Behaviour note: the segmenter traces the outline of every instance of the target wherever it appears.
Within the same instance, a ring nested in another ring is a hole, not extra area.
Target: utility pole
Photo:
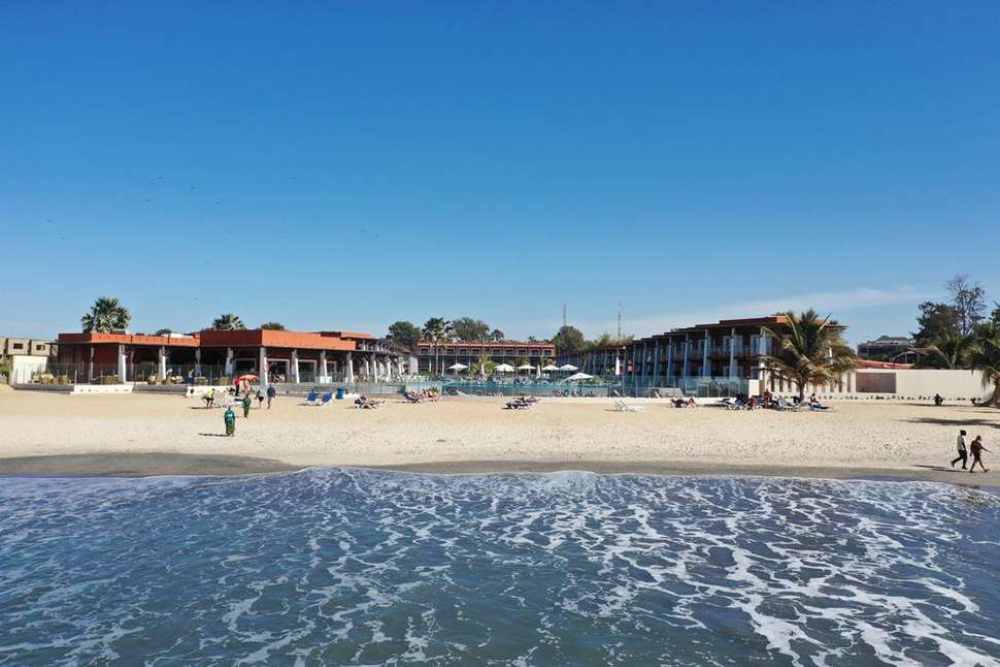
[[[567,308],[565,303],[563,304],[562,313],[562,323],[563,327],[567,326]]]
[[[618,305],[617,326],[617,340],[621,342],[622,336],[622,304],[620,301]]]

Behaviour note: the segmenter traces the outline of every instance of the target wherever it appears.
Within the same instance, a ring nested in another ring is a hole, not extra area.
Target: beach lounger
[[[409,392],[405,392],[403,395],[405,400],[410,403],[421,403],[424,399],[420,396]]]
[[[615,402],[615,410],[619,412],[639,412],[643,410],[643,406],[629,405],[624,400],[620,400]]]
[[[314,389],[307,395],[306,399],[306,403],[311,405],[316,404],[319,397],[318,392]]]
[[[322,406],[326,406],[332,404],[334,393],[331,391],[323,394],[318,405]]]

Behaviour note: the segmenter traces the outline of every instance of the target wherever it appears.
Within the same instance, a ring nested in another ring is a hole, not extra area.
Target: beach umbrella
[[[544,367],[540,370],[547,372],[557,371],[561,369],[553,364],[549,364]]]
[[[496,366],[494,370],[497,372],[504,373],[514,372],[514,367],[508,364],[504,363]]]
[[[456,363],[451,366],[448,367],[448,369],[456,372],[467,369],[469,367],[465,365],[460,363]]]
[[[573,381],[577,381],[588,380],[593,378],[593,376],[585,373],[579,372],[581,373],[576,373],[566,378],[567,382]]]
[[[534,366],[533,366],[529,364],[524,364],[522,365],[517,367],[517,370],[528,370],[526,371],[534,370]]]
[[[566,364],[559,367],[558,370],[568,372],[574,372],[579,369],[575,366],[570,364]]]
[[[237,382],[250,382],[258,380],[258,376],[254,374],[245,374],[237,377]]]

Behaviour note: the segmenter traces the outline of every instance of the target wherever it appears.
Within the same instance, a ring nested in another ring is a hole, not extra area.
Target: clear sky
[[[941,284],[955,272],[969,273],[1000,299],[1000,2],[818,3],[317,3],[91,3],[80,1],[0,4],[0,284],[4,289],[0,335],[49,336],[79,327],[79,317],[99,295],[119,296],[134,313],[133,330],[198,330],[222,312],[236,312],[250,325],[276,319],[291,328],[343,328],[381,333],[395,319],[477,316],[517,337],[553,335],[566,302],[570,320],[590,336],[613,330],[620,301],[627,333],[645,335],[696,321],[816,305],[850,326],[850,340],[911,331],[916,302],[941,296]]]

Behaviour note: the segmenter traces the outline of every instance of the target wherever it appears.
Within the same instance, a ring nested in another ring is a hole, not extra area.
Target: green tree
[[[497,328],[498,329],[493,329],[489,336],[490,339],[495,342],[501,342],[505,340],[505,335],[503,331]],[[997,309],[1000,310],[1000,308]]]
[[[972,370],[982,372],[983,387],[993,386],[992,403],[994,407],[1000,407],[1000,326],[991,322],[978,325],[974,332],[974,343],[971,348],[969,356],[969,362]]]
[[[440,374],[441,370],[439,367],[439,350],[438,348],[441,344],[450,340],[452,336],[452,323],[444,318],[430,318],[425,323],[422,332],[424,339],[432,344],[432,348],[434,352],[435,364],[435,374]]]
[[[284,325],[278,322],[269,321],[261,324],[259,328],[263,330],[276,330],[281,331],[285,330]]]
[[[990,316],[990,320],[992,324],[1000,325],[1000,302],[994,302],[994,308]]]
[[[769,371],[778,377],[790,382],[798,388],[799,399],[804,399],[807,384],[828,384],[856,366],[855,354],[842,337],[843,327],[828,318],[821,318],[812,308],[800,314],[790,312],[782,313],[788,320],[785,330],[767,332],[779,342],[774,354],[765,357],[764,361]]]
[[[81,317],[81,324],[84,332],[108,333],[126,330],[131,320],[131,314],[120,302],[118,298],[100,297],[95,302],[90,311]]]
[[[565,325],[559,329],[556,335],[551,339],[556,348],[557,354],[572,353],[580,352],[584,349],[586,342],[582,332],[570,325]]]
[[[954,369],[967,368],[968,354],[975,340],[971,335],[966,336],[956,333],[947,333],[932,344],[922,348],[916,348],[916,352],[921,355],[919,366],[924,367]]]
[[[979,283],[972,283],[968,275],[958,274],[944,285],[952,298],[952,306],[956,313],[959,332],[963,337],[971,334],[978,323],[984,319],[985,309],[985,291]]]
[[[171,334],[174,332],[169,328],[161,328],[156,331],[154,335],[159,336],[166,336]]]
[[[489,355],[485,353],[479,355],[477,362],[470,369],[471,373],[480,377],[485,378],[491,376],[495,369],[497,364],[493,362]]]
[[[921,348],[929,346],[952,335],[960,335],[959,320],[958,315],[953,306],[944,303],[924,302],[918,306],[920,312],[917,318],[918,330],[912,334],[916,347]]]
[[[411,322],[407,321],[396,321],[388,327],[388,337],[396,344],[412,350],[421,337],[421,329]]]
[[[225,313],[216,318],[213,322],[211,328],[215,330],[243,330],[247,328],[239,317],[232,313]]]
[[[452,321],[452,330],[454,335],[458,340],[467,342],[478,341],[484,341],[489,337],[490,329],[489,325],[481,320],[476,319],[469,317],[463,317]]]

